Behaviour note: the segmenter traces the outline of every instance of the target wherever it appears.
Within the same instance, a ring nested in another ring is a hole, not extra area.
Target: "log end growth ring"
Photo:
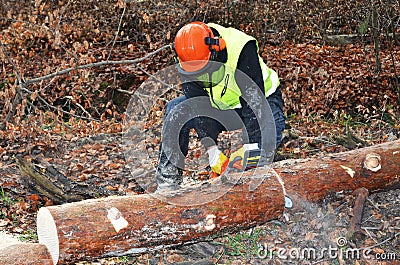
[[[370,154],[367,154],[364,160],[363,165],[365,168],[371,171],[376,172],[380,170],[381,168],[381,158],[378,154],[372,153],[368,153]]]
[[[59,257],[59,241],[56,224],[52,215],[48,209],[43,207],[38,211],[37,218],[37,231],[39,243],[44,244],[47,248],[52,258],[53,264],[57,264]]]

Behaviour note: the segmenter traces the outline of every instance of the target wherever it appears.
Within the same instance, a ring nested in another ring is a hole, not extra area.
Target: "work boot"
[[[165,156],[164,152],[160,152],[157,171],[156,174],[156,178],[158,186],[156,193],[159,193],[165,191],[171,191],[179,189],[182,182],[183,177],[182,176],[183,170],[179,168],[167,159],[166,154]]]

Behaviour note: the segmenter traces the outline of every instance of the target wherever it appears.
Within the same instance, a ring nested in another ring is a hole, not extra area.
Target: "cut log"
[[[371,192],[400,187],[400,140],[388,143],[319,158],[282,161],[271,168],[259,168],[255,171],[248,171],[241,176],[237,174],[230,174],[228,182],[222,178],[213,179],[208,186],[204,186],[189,190],[180,190],[167,195],[169,203],[147,194],[132,196],[103,198],[41,208],[38,214],[37,224],[39,241],[47,246],[55,264],[108,256],[116,256],[143,252],[185,242],[195,242],[202,238],[220,235],[225,232],[232,232],[258,225],[280,217],[284,211],[285,195],[291,198],[300,198],[311,201],[317,201],[336,193],[348,194],[363,186]],[[231,181],[240,179],[222,196],[215,200],[194,206],[179,206],[175,203],[182,201],[189,201],[200,194],[206,198],[216,192],[227,187]],[[250,184],[259,179],[264,176],[263,182],[254,189]]]
[[[350,194],[360,188],[365,188],[371,192],[383,190],[400,188],[400,139],[382,144],[340,153],[326,155],[320,158],[293,160],[285,160],[273,165],[275,170],[284,181],[287,194],[300,197],[303,199],[313,202],[326,198],[335,193],[339,193]]]
[[[0,250],[0,265],[9,265],[13,264],[24,265],[33,265],[31,264],[40,265],[52,265],[53,262],[49,253],[45,245],[36,243],[17,243],[19,244],[14,244]]]
[[[41,208],[38,214],[37,220],[39,241],[47,246],[53,258],[54,263],[84,259],[89,259],[101,256],[116,256],[144,252],[161,246],[177,244],[190,241],[224,232],[235,231],[239,228],[248,228],[263,223],[267,220],[275,219],[282,215],[284,208],[284,202],[280,184],[276,179],[271,179],[268,185],[249,194],[249,188],[246,183],[241,182],[234,186],[222,197],[206,204],[189,207],[184,207],[168,203],[146,194],[131,196],[110,197],[102,199],[95,199],[49,207]],[[199,192],[191,191],[184,191],[171,195],[175,201],[186,200],[191,196],[198,196]],[[225,188],[226,184],[221,181],[215,181],[213,189],[209,187],[204,188],[204,197]]]

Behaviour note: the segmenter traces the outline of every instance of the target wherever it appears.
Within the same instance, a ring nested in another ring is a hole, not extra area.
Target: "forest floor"
[[[287,210],[282,218],[269,222],[264,225],[237,233],[224,235],[212,241],[164,249],[138,256],[130,256],[102,259],[97,261],[81,262],[77,264],[249,264],[400,264],[400,189],[370,194],[365,204],[360,232],[350,240],[343,242],[348,232],[355,196],[338,194],[318,203],[303,202],[294,210]],[[112,194],[122,195],[139,193],[140,190],[131,176],[129,166],[125,162],[121,133],[110,133],[81,137],[73,136],[66,125],[63,134],[47,134],[43,139],[37,138],[34,144],[26,138],[18,137],[19,131],[15,131],[15,141],[1,148],[0,173],[1,177],[0,204],[1,209],[0,230],[9,234],[22,241],[37,242],[35,222],[36,213],[39,207],[53,204],[45,197],[34,193],[15,163],[13,156],[21,155],[35,163],[48,163],[73,180],[90,185],[101,186]],[[326,153],[339,152],[389,141],[400,139],[399,124],[389,124],[383,120],[377,119],[363,123],[348,116],[330,120],[297,118],[293,116],[288,119],[283,142],[278,151],[277,159],[314,157]],[[49,136],[52,144],[44,144]]]

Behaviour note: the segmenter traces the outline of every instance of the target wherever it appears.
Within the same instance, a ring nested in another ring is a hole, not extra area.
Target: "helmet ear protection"
[[[217,52],[219,52],[225,49],[226,48],[226,44],[224,39],[217,37],[211,38],[213,37],[205,37],[205,44],[208,45],[211,53],[211,60],[215,60],[217,56]]]
[[[226,44],[225,40],[219,37],[213,37],[215,38],[209,37],[205,37],[205,44],[208,45],[211,53],[211,58],[209,59],[213,60],[215,59],[217,55],[216,53],[221,51],[225,49],[226,48]],[[175,43],[172,43],[172,48],[174,52],[174,61],[177,63],[179,63],[178,55],[175,48]]]
[[[210,46],[210,50],[214,50],[218,52],[226,48],[226,45],[225,40],[219,37],[213,37],[215,38],[210,37],[206,37],[205,40],[205,44]]]

